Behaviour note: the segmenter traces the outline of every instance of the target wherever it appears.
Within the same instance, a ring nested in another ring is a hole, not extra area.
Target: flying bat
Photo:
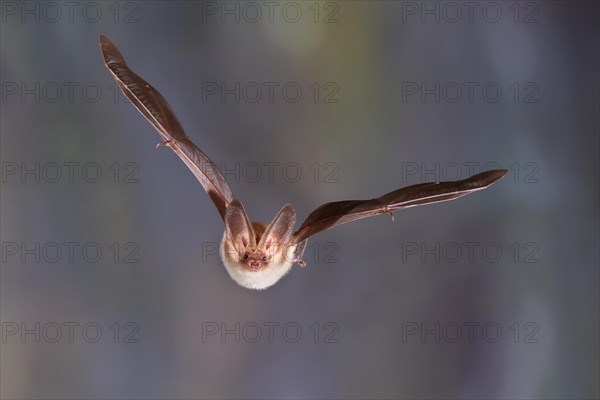
[[[224,265],[232,279],[245,288],[261,290],[270,287],[283,277],[295,263],[305,267],[306,262],[302,258],[307,241],[311,236],[338,225],[368,217],[387,213],[393,218],[393,212],[404,208],[452,200],[488,187],[506,174],[508,170],[490,170],[460,181],[423,183],[395,190],[379,197],[365,200],[348,200],[326,203],[315,209],[295,232],[296,212],[291,204],[285,204],[270,224],[250,220],[241,202],[234,197],[228,184],[213,162],[187,136],[168,103],[158,91],[129,68],[120,52],[112,42],[104,36],[100,36],[100,47],[105,64],[125,95],[154,127],[163,139],[157,146],[163,145],[172,149],[181,159],[198,179],[217,209],[224,222],[225,229],[220,246],[220,254]]]

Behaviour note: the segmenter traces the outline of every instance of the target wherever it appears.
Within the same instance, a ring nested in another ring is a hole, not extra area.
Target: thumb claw
[[[156,146],[157,149],[162,146],[164,146],[171,147],[171,146],[175,140],[169,139],[165,140],[162,140],[164,141],[158,143]]]

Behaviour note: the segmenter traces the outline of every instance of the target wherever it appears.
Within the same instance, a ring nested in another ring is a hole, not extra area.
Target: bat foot
[[[305,248],[307,244],[307,239],[306,239],[299,243],[298,243],[294,250],[294,252],[292,258],[293,262],[297,263],[301,268],[303,268],[307,266],[307,262],[303,259],[303,255]]]
[[[394,220],[395,222],[395,217],[393,213],[393,212],[388,210],[388,211],[385,212],[390,215],[392,223]]]

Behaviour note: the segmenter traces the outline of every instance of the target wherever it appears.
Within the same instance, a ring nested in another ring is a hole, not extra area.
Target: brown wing
[[[129,69],[122,55],[113,43],[104,36],[100,36],[100,46],[105,64],[124,93],[144,116],[156,129],[164,140],[161,144],[167,145],[180,157],[200,182],[217,208],[223,219],[227,206],[233,199],[231,191],[223,176],[212,161],[196,146],[189,140],[171,108],[167,102],[158,91],[139,76]]]
[[[491,170],[473,176],[464,180],[451,182],[439,182],[419,184],[399,189],[384,195],[376,199],[366,200],[350,200],[327,203],[314,210],[308,217],[292,238],[292,242],[297,243],[302,242],[312,235],[338,225],[364,218],[385,213],[392,215],[394,211],[405,208],[455,199],[473,192],[486,188],[505,175],[508,170]]]

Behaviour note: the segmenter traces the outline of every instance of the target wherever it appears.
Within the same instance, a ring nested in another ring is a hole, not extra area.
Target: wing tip
[[[99,34],[99,41],[100,47],[103,52],[107,49],[111,47],[114,47],[114,44],[105,36],[101,34],[100,36]]]
[[[105,36],[100,34],[99,38],[99,42],[101,51],[105,64],[109,67],[113,64],[121,63],[125,63],[124,58],[112,41]]]
[[[481,173],[482,177],[484,181],[486,187],[489,186],[505,176],[508,172],[508,170],[506,169],[498,169],[496,170],[491,170]]]
[[[464,182],[468,182],[470,184],[482,189],[490,186],[503,177],[508,173],[508,169],[499,169],[495,170],[491,170],[485,171],[467,178]]]

